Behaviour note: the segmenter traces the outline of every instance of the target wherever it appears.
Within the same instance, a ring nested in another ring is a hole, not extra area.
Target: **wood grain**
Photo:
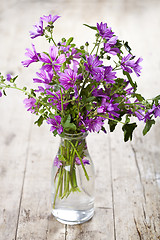
[[[39,128],[33,124],[36,118],[25,111],[22,101],[24,96],[8,90],[8,97],[0,99],[0,240],[78,240],[82,239],[89,240],[160,240],[160,234],[160,121],[155,125],[150,133],[144,138],[141,133],[143,124],[136,131],[132,142],[125,143],[119,126],[113,134],[90,134],[88,138],[88,144],[91,156],[95,164],[96,179],[95,215],[90,221],[81,225],[73,226],[64,225],[56,221],[51,215],[50,196],[50,174],[52,162],[58,148],[59,139],[51,136],[47,125]],[[158,45],[160,38],[159,28],[160,16],[160,2],[156,0],[112,1],[108,0],[80,1],[43,1],[39,0],[31,1],[2,0],[0,11],[0,70],[4,74],[11,73],[20,75],[19,86],[27,85],[32,86],[32,79],[38,70],[34,64],[28,69],[22,68],[21,61],[25,59],[25,48],[32,47],[28,32],[42,15],[57,14],[63,16],[58,21],[55,30],[56,41],[64,37],[75,36],[75,41],[79,44],[94,40],[94,33],[83,26],[83,22],[94,26],[98,22],[107,22],[121,39],[127,40],[138,56],[144,57],[142,77],[137,79],[140,90],[147,99],[160,93],[160,83],[159,79],[160,73],[160,49]],[[36,51],[41,51],[43,46],[48,51],[48,46],[42,41],[37,39],[32,42],[39,47]]]

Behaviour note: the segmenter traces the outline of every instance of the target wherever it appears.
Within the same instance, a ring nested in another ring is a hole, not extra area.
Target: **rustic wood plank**
[[[67,240],[72,240],[76,239],[77,240],[84,239],[88,240],[93,239],[99,239],[103,240],[107,239],[114,240],[114,222],[112,200],[112,189],[111,182],[109,150],[109,140],[108,136],[103,133],[99,134],[90,134],[88,137],[88,145],[90,154],[95,165],[96,177],[95,181],[96,185],[95,198],[95,213],[94,217],[90,221],[85,223],[81,225],[73,226],[67,226]]]
[[[19,105],[16,109],[13,109],[12,104],[12,97],[14,97],[14,101],[18,106],[19,99],[12,95],[10,99],[5,99],[5,105],[2,104],[0,109],[1,113],[4,112],[1,116],[0,129],[0,188],[0,240],[15,239],[15,236],[17,228],[19,212],[21,201],[21,194],[23,186],[23,182],[25,171],[26,161],[27,161],[26,157],[28,153],[28,141],[30,125],[30,116],[27,117],[25,114],[20,116],[23,106]]]
[[[137,132],[137,136],[132,144],[128,143],[123,143],[120,138],[119,129],[111,135],[111,156],[113,176],[113,189],[115,217],[116,239],[131,239],[135,240],[140,239],[158,239],[159,235],[160,224],[159,215],[160,192],[155,182],[155,173],[154,169],[158,164],[159,158],[153,161],[155,153],[155,149],[151,148],[151,147],[154,142],[154,135],[156,128],[152,132],[152,138],[142,139],[142,133],[141,136],[138,130]],[[148,153],[149,150],[152,158]],[[148,145],[150,147],[148,150]],[[157,169],[158,173],[160,171]]]
[[[132,145],[132,147],[135,157],[135,162],[139,176],[140,181],[143,189],[144,201],[142,208],[143,211],[141,215],[138,212],[135,216],[135,223],[138,231],[143,240],[145,235],[148,240],[149,238],[156,239],[160,239],[160,219],[159,215],[160,211],[160,187],[159,183],[160,169],[160,146],[159,142],[160,130],[160,121],[157,121],[156,127],[153,127],[153,131],[148,134],[145,138],[141,139],[139,131],[135,135],[135,140]]]
[[[80,226],[70,227],[64,226],[57,222],[50,214],[49,194],[50,162],[51,150],[56,148],[55,141],[50,145],[50,139],[48,142],[48,130],[32,129],[30,147],[28,145],[30,118],[20,106],[21,112],[14,109],[17,104],[16,97],[12,94],[12,99],[5,103],[5,109],[2,98],[0,107],[1,115],[0,128],[1,133],[0,142],[0,172],[0,239],[14,239],[16,230],[18,217],[17,239],[82,239],[119,239],[132,239],[157,240],[159,236],[159,186],[160,182],[159,157],[159,129],[142,140],[139,134],[135,135],[136,142],[123,144],[121,134],[117,131],[111,135],[111,146],[109,140],[104,140],[102,135],[92,137],[90,146],[93,160],[95,159],[96,171],[96,212],[94,217],[91,221]],[[41,15],[50,13],[62,15],[63,19],[57,26],[57,39],[61,36],[70,36],[69,31],[80,44],[91,39],[91,33],[86,29],[81,27],[83,23],[94,24],[98,21],[108,21],[109,25],[113,26],[117,34],[129,41],[137,53],[145,58],[143,74],[140,82],[140,89],[148,96],[159,94],[157,78],[159,74],[159,49],[153,50],[159,37],[158,26],[160,1],[121,1],[117,2],[111,1],[62,1],[58,2],[38,1],[21,1],[9,0],[2,3],[0,20],[1,40],[0,50],[1,56],[0,60],[1,70],[5,72],[21,72],[22,78],[29,84],[34,73],[31,69],[28,75],[19,63],[24,56],[24,48],[30,46],[30,40],[26,37],[31,27]],[[41,130],[45,141],[49,145],[43,146],[44,141],[40,142]],[[100,166],[99,157],[102,153],[103,160]],[[47,157],[46,163],[41,159]],[[42,43],[40,41],[39,50]],[[103,148],[99,150],[101,144]],[[21,208],[19,217],[19,207]],[[65,18],[65,27],[63,21]]]
[[[53,137],[51,133],[49,133],[49,126],[44,126],[39,129],[39,128],[35,126],[32,127],[32,131],[30,139],[29,149],[29,153],[27,165],[27,169],[25,177],[21,208],[19,220],[17,236],[16,238],[17,240],[24,239],[22,240],[28,239],[37,240],[52,239],[59,240],[65,238],[65,226],[54,219],[51,215],[51,201],[50,203],[51,195],[51,188],[50,190],[51,182],[51,168],[53,159],[57,152],[59,140]]]

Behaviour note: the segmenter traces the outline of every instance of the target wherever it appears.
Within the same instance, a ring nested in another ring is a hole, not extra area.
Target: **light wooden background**
[[[51,216],[50,199],[50,173],[52,162],[58,148],[59,138],[54,138],[49,131],[49,127],[45,125],[39,128],[32,123],[36,118],[26,111],[22,102],[24,96],[13,91],[8,91],[8,97],[0,98],[0,240],[94,240],[160,240],[160,123],[159,119],[150,133],[143,139],[141,123],[135,133],[133,142],[124,143],[120,127],[112,134],[91,134],[88,138],[88,144],[96,169],[96,184],[95,215],[92,220],[84,224],[76,226],[66,226],[58,222]],[[66,0],[48,0],[44,1],[38,0],[0,0],[0,71],[4,74],[10,73],[19,75],[19,86],[32,85],[32,78],[35,77],[36,65],[27,70],[22,67],[20,62],[25,59],[24,54],[25,48],[31,46],[28,32],[43,14],[57,14],[63,17],[56,22],[56,39],[73,36],[78,44],[93,40],[93,33],[84,27],[83,23],[94,25],[98,22],[107,22],[121,39],[128,40],[136,55],[144,57],[142,77],[137,79],[140,90],[147,99],[160,93],[160,0],[154,0],[133,0],[115,0],[111,1],[99,0],[86,1]],[[47,49],[47,45],[37,39],[31,41],[38,45],[39,50]]]

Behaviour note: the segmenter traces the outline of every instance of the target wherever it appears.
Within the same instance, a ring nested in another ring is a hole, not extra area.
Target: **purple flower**
[[[0,89],[0,97],[2,97],[2,93]]]
[[[53,73],[51,72],[45,72],[45,71],[41,69],[41,72],[40,73],[36,72],[36,75],[40,78],[35,78],[33,79],[34,83],[41,83],[48,84],[52,81],[53,75]]]
[[[23,103],[25,104],[25,108],[29,108],[26,110],[32,112],[30,113],[35,113],[36,110],[35,110],[37,106],[36,106],[35,102],[36,104],[36,99],[32,98],[28,98],[30,99],[27,98],[25,99],[24,99]]]
[[[39,19],[46,21],[48,23],[53,23],[59,18],[61,17],[57,15],[53,16],[51,14],[48,16],[44,16]]]
[[[102,66],[101,68],[101,66],[103,62],[104,61],[99,61],[98,56],[96,58],[95,54],[94,56],[90,55],[91,56],[87,57],[87,63],[84,63],[85,69],[93,75],[101,74],[104,70]]]
[[[22,63],[24,67],[28,67],[31,63],[39,61],[39,57],[37,52],[36,51],[35,46],[32,44],[33,51],[31,51],[28,47],[26,50],[27,52],[25,54],[26,56],[30,58],[30,59],[22,61],[21,63]]]
[[[60,42],[58,43],[59,49],[60,50],[65,53],[68,52],[71,46],[72,45],[67,45],[66,47],[66,42]]]
[[[62,163],[57,156],[56,156],[54,160],[54,166],[57,166],[57,168],[61,168],[59,167],[62,166]]]
[[[104,43],[104,50],[105,52],[113,55],[116,55],[121,52],[120,51],[118,48],[115,48],[111,47],[108,43]]]
[[[139,121],[144,120],[144,111],[141,109],[137,109],[139,110],[135,111],[135,114]]]
[[[105,98],[108,100],[110,99],[108,95],[110,94],[110,90],[108,89],[109,88],[105,89],[105,91],[101,88],[99,89],[95,89],[92,91],[92,95],[96,97],[100,97]]]
[[[13,78],[12,77],[11,74],[7,74],[6,76],[6,80],[9,81]]]
[[[98,117],[94,119],[91,118],[90,120],[88,117],[85,119],[84,120],[82,116],[81,118],[81,123],[85,126],[86,130],[91,132],[91,131],[95,132],[99,132],[100,131],[102,126],[104,123],[104,118],[100,117]]]
[[[79,59],[81,55],[81,53],[78,53],[76,49],[74,48],[72,48],[72,51],[70,56],[71,60],[71,61],[73,64],[73,69],[76,73],[77,72],[79,64],[80,63],[76,60],[74,59]]]
[[[60,73],[60,77],[59,81],[61,84],[65,89],[66,90],[67,90],[71,87],[73,88],[75,84],[77,77],[76,71],[75,73],[72,69],[66,69],[65,68],[64,73]]]
[[[113,37],[113,33],[114,34],[111,30],[111,28],[107,27],[107,23],[104,23],[103,25],[102,21],[99,25],[97,22],[97,28],[101,37],[107,39],[107,40]]]
[[[104,43],[104,51],[113,55],[117,55],[117,53],[120,53],[120,50],[117,48],[112,47],[116,44],[118,37],[116,36],[113,37],[112,37],[106,42],[108,43]]]
[[[52,97],[48,98],[48,102],[51,103],[51,106],[56,106],[59,111],[63,110],[62,109],[61,102],[61,93],[60,95],[59,91],[55,93],[55,94],[48,90],[46,92],[47,97],[50,97],[47,95],[52,95],[50,96]],[[69,103],[63,103],[63,109],[65,110],[68,104]],[[62,93],[62,97],[63,99],[63,95]]]
[[[158,105],[157,107],[156,105],[154,112],[155,118],[159,116],[160,118],[160,105]]]
[[[135,62],[135,66],[133,68],[134,71],[139,78],[141,71],[142,67],[138,64],[144,60],[141,58],[137,58],[139,59]]]
[[[42,87],[40,86],[39,85],[37,90],[34,90],[34,92],[44,92],[46,90]]]
[[[103,98],[102,101],[101,106],[97,109],[97,113],[102,113],[106,114],[107,113],[109,117],[110,118],[114,119],[114,116],[118,118],[120,115],[120,114],[116,112],[120,110],[118,107],[119,104],[117,103],[113,103],[113,100],[107,101],[106,102],[106,98]]]
[[[121,62],[121,66],[123,70],[129,73],[132,73],[133,72],[131,68],[132,68],[136,65],[135,64],[133,60],[129,60],[133,57],[132,56],[131,54],[126,55],[128,56],[123,57]]]
[[[48,72],[52,71],[53,69],[52,70],[53,66],[55,71],[59,71],[62,63],[63,63],[67,60],[66,59],[64,54],[61,54],[59,57],[58,54],[58,49],[57,47],[53,45],[54,46],[50,46],[49,53],[49,57],[47,54],[43,53],[40,54],[40,61],[45,62],[43,63],[47,63],[43,66],[42,65],[42,70],[46,70]]]
[[[113,55],[118,55],[116,54],[120,53],[120,50],[117,48],[110,47],[112,46],[107,43],[104,43],[104,50],[105,52]]]
[[[89,160],[88,160],[83,157],[82,161],[84,165],[89,164],[90,164]],[[76,157],[75,161],[76,159],[75,163],[78,165],[81,165],[81,161],[80,161],[79,157]]]
[[[43,34],[43,21],[41,20],[40,19],[39,24],[36,24],[32,27],[34,27],[35,31],[30,31],[29,34],[30,32],[30,37],[33,39],[39,36],[42,36]]]
[[[112,72],[112,70],[113,70],[111,66],[107,66],[103,68],[105,69],[104,73],[104,81],[106,81],[106,83],[114,83],[116,82],[112,79],[116,79],[116,72]]]
[[[50,129],[51,132],[55,131],[56,129],[57,131],[57,133],[60,134],[63,132],[63,128],[61,124],[61,117],[59,116],[54,116],[54,118],[49,118],[47,121],[47,123],[52,125]]]
[[[137,58],[139,59],[135,62],[134,60],[130,60],[133,56],[130,54],[126,55],[128,56],[123,57],[121,62],[121,66],[123,70],[129,73],[130,73],[134,72],[131,70],[133,69],[137,76],[140,76],[141,71],[139,71],[143,68],[138,64],[144,59],[140,58]]]
[[[160,105],[156,106],[157,105],[153,104],[152,108],[147,111],[144,117],[144,119],[145,123],[148,119],[150,120],[151,119],[151,115],[154,114],[155,118],[156,117],[160,116]]]

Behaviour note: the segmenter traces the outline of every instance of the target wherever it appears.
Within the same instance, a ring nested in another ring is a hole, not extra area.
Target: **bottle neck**
[[[75,140],[85,140],[88,135],[88,132],[83,132],[85,133],[81,133],[73,134],[65,133],[63,137],[61,137],[61,140],[72,140],[70,141]]]

